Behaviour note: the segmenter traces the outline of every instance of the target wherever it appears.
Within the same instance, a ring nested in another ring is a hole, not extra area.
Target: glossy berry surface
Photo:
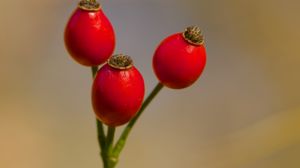
[[[161,83],[166,86],[170,88],[176,89],[180,89],[185,88],[191,85],[198,79],[202,72],[205,66],[206,62],[206,53],[202,38],[195,40],[198,42],[193,42],[193,38],[186,39],[183,33],[177,33],[168,37],[162,41],[156,50],[153,59],[153,68],[156,75]]]
[[[105,62],[113,53],[115,46],[115,36],[113,28],[110,22],[103,12],[101,8],[95,9],[87,9],[78,7],[71,16],[65,29],[65,35],[64,37],[65,41],[65,45],[70,55],[79,63],[86,66],[96,66],[101,64]]]
[[[104,65],[98,72],[93,83],[92,90],[92,103],[94,111],[98,119],[107,125],[112,126],[118,126],[127,123],[136,113],[140,108],[142,104],[144,96],[145,89],[143,77],[136,68],[132,65],[120,65],[123,63],[117,62],[119,65],[114,65],[109,63]],[[111,62],[111,59],[115,59],[117,56],[113,56],[108,62]],[[118,57],[123,56],[121,55],[117,55]]]

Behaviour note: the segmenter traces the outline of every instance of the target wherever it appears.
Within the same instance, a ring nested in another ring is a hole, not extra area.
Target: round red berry
[[[71,16],[65,29],[65,34],[64,38],[66,47],[71,56],[79,63],[86,66],[96,66],[101,64],[105,62],[112,54],[114,50],[115,46],[115,36],[113,28],[110,22],[102,10],[99,3],[94,0],[83,0],[79,3],[78,7]]]
[[[166,86],[170,88],[177,89],[185,88],[191,85],[198,79],[202,72],[205,66],[206,62],[206,53],[205,48],[203,44],[203,37],[199,28],[195,26],[187,27],[183,33],[177,33],[170,36],[163,40],[158,47],[155,52],[153,59],[153,68],[156,75],[161,83]]]
[[[143,77],[137,69],[132,65],[132,61],[129,56],[119,54],[111,57],[105,65],[98,71],[92,86],[92,103],[94,111],[98,119],[107,125],[112,126],[118,126],[127,123],[136,113],[140,108],[142,104],[145,90]]]

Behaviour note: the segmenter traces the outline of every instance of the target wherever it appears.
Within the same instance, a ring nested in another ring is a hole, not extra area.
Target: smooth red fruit
[[[71,56],[79,63],[86,66],[96,66],[101,64],[105,62],[113,53],[115,46],[115,36],[113,28],[110,22],[101,9],[99,4],[94,1],[88,2],[84,0],[80,2],[78,7],[71,16],[65,29],[65,34],[64,38],[66,47]],[[87,6],[91,3],[99,6]]]
[[[205,66],[206,62],[206,55],[205,48],[203,44],[203,39],[199,27],[188,27],[184,33],[177,33],[170,36],[163,40],[156,50],[153,59],[153,68],[156,75],[162,84],[170,88],[176,89],[180,89],[185,88],[191,85],[198,79],[202,72]]]
[[[136,68],[132,64],[132,60],[127,56],[121,55],[117,55],[110,58],[107,64],[106,64],[98,71],[92,86],[92,103],[94,111],[98,119],[107,125],[112,126],[118,126],[127,123],[136,113],[140,108],[142,104],[145,90],[143,77]]]

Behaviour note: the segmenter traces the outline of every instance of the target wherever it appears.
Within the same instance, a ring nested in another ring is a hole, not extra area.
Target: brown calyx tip
[[[100,10],[100,7],[101,9],[100,3],[99,3],[95,0],[81,0],[78,5],[79,8],[83,10],[90,11],[96,11]]]
[[[201,31],[199,27],[195,26],[190,26],[188,27],[187,27],[183,33],[183,36],[185,40],[191,44],[196,45],[202,45],[204,42],[203,36]]]
[[[122,70],[129,69],[133,66],[133,62],[131,58],[130,57],[130,56],[122,54],[118,54],[113,56],[108,60],[108,65],[112,67],[113,68]]]

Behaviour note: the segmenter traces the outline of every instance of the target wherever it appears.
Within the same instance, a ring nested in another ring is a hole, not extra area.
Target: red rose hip
[[[153,68],[156,75],[162,84],[170,88],[176,89],[180,89],[185,88],[191,85],[198,79],[202,72],[205,66],[206,62],[206,53],[205,48],[203,44],[203,37],[199,28],[195,26],[187,27],[183,33],[177,33],[170,36],[163,40],[156,50],[153,59]]]
[[[105,65],[98,71],[92,86],[92,103],[94,111],[98,119],[104,123],[109,126],[118,126],[127,123],[136,113],[140,108],[142,104],[145,90],[143,77],[136,68],[132,65],[132,61],[129,56],[119,54],[111,57]]]
[[[114,50],[115,46],[115,36],[113,28],[110,22],[102,10],[99,3],[94,0],[83,0],[79,3],[78,7],[71,16],[65,29],[65,36],[64,34],[65,45],[70,55],[79,63],[86,66],[96,66],[101,64],[105,62],[112,54]]]

